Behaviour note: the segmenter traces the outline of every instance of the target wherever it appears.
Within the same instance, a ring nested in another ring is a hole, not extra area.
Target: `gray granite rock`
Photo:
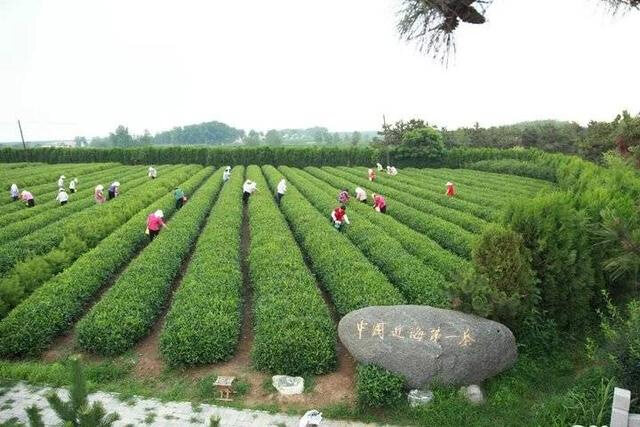
[[[497,374],[513,365],[517,358],[515,338],[510,330],[502,324],[469,314],[426,306],[401,305],[397,306],[374,306],[361,309],[349,313],[341,319],[338,329],[340,340],[357,360],[363,363],[372,363],[404,376],[411,388],[420,388],[433,382],[457,385],[477,384]]]

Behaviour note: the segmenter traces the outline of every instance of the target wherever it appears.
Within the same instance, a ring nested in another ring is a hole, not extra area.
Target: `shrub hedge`
[[[147,214],[161,208],[169,219],[175,210],[175,200],[173,194],[167,194],[152,205],[139,212],[105,239],[99,245],[85,253],[68,268],[44,284],[8,314],[0,323],[0,356],[11,357],[39,354],[61,333],[69,329],[99,291],[150,239],[143,233]],[[191,175],[189,180],[180,185],[190,195],[212,172],[208,169],[203,169]]]
[[[226,360],[232,356],[239,340],[241,325],[242,291],[241,255],[240,246],[242,215],[242,202],[239,196],[244,178],[244,168],[240,166],[234,168],[230,179],[223,187],[209,217],[208,222],[199,237],[189,265],[175,296],[160,336],[159,347],[161,353],[170,366],[206,364]]]
[[[27,230],[25,236],[14,241],[10,244],[3,245],[0,251],[0,275],[5,273],[19,261],[31,256],[42,254],[50,250],[61,242],[67,232],[73,231],[78,227],[82,227],[94,229],[96,223],[95,218],[105,211],[112,211],[122,204],[133,195],[127,191],[121,197],[102,205],[93,205],[79,212],[75,212],[70,215],[66,216],[60,220],[39,229]],[[147,181],[140,179],[136,182],[139,186],[135,191],[143,191],[147,188],[143,184]],[[194,165],[192,168],[199,167]]]
[[[187,179],[193,173],[198,170],[198,166],[180,167],[174,172],[169,172],[169,168],[165,169],[165,175],[143,187],[132,191],[128,194],[128,198],[123,197],[115,200],[101,208],[100,222],[93,220],[95,213],[89,213],[77,217],[73,222],[65,224],[61,229],[53,229],[53,233],[62,234],[62,240],[57,245],[53,242],[49,250],[40,255],[33,255],[24,260],[17,263],[5,276],[0,279],[0,318],[4,317],[8,311],[15,306],[43,283],[68,266],[83,253],[97,244],[140,210],[161,197],[169,191],[177,184]]]
[[[23,203],[18,202],[3,206],[0,210],[0,225],[4,225],[19,221],[38,214],[60,203],[56,199],[58,192],[58,187],[47,184],[44,186],[30,189],[37,202],[35,206],[27,209]],[[121,179],[126,173],[127,177],[135,172],[131,166],[120,166],[115,168],[84,175],[78,175],[82,184],[78,192],[70,194],[70,201],[73,202],[77,200],[93,194],[95,186],[101,183],[106,184],[108,179],[117,176]]]
[[[441,187],[436,190],[424,189],[418,186],[415,182],[408,184],[400,180],[401,176],[397,175],[394,177],[387,176],[381,172],[376,179],[376,182],[380,184],[416,197],[423,201],[430,201],[434,203],[432,213],[443,218],[450,218],[451,222],[457,223],[473,232],[480,232],[487,225],[484,221],[491,221],[494,210],[478,204],[447,196]],[[366,168],[353,168],[349,169],[341,168],[340,169],[357,174],[358,177],[366,176]]]
[[[96,205],[95,200],[86,194],[84,198],[76,198],[70,195],[70,202],[62,209],[52,209],[50,207],[44,211],[39,211],[25,219],[4,226],[0,231],[0,244],[5,244],[18,238],[22,238],[34,231],[41,229],[49,224],[57,222],[75,213]],[[143,172],[139,171],[129,175],[124,175],[124,178],[131,179],[126,184],[128,188],[133,188],[146,182]],[[104,177],[115,177],[114,173],[109,173]],[[31,211],[31,209],[25,209],[25,211]]]
[[[501,160],[485,160],[468,164],[464,167],[470,169],[498,173],[516,175],[540,179],[555,182],[555,172],[554,168],[548,166],[544,166],[532,161],[523,161],[512,159],[503,159]]]
[[[406,384],[405,379],[401,376],[390,372],[382,368],[372,364],[358,365],[356,376],[356,386],[357,400],[359,405],[366,408],[372,408],[395,407],[405,402],[405,390]]]
[[[440,246],[429,238],[387,215],[380,215],[372,209],[370,204],[350,203],[349,210],[353,209],[373,223],[377,224],[380,228],[398,240],[407,251],[420,259],[426,265],[433,268],[450,280],[457,280],[460,274],[469,269],[470,264],[467,260]],[[305,177],[312,178],[316,186],[337,195],[338,189],[349,187],[350,183],[342,178],[328,173],[319,168],[309,167],[300,173]]]
[[[114,284],[101,299],[77,325],[77,343],[82,349],[95,353],[106,355],[120,354],[131,348],[150,331],[169,295],[173,281],[177,277],[183,262],[196,239],[204,222],[208,215],[222,185],[222,168],[207,180],[193,195],[182,209],[178,211],[170,223],[168,229],[162,231],[127,267]]]
[[[316,285],[315,279],[306,266],[302,255],[284,219],[280,213],[259,167],[250,165],[247,170],[247,178],[257,183],[258,191],[251,196],[248,205],[251,235],[249,259],[249,270],[253,289],[254,317],[254,339],[251,355],[253,365],[260,370],[291,375],[324,373],[336,368],[336,331],[328,309]]]
[[[329,222],[329,213],[321,214],[302,196],[294,186],[289,185],[285,196],[281,202],[280,207],[288,222],[298,243],[309,260],[313,271],[330,295],[338,313],[344,315],[353,310],[373,305],[387,305],[402,304],[406,302],[404,298],[388,280],[386,276],[359,251],[348,238],[334,229]],[[265,166],[263,170],[271,189],[274,193],[277,185],[283,175],[273,167]]]
[[[418,258],[407,252],[397,240],[389,235],[381,228],[373,224],[363,215],[348,209],[351,222],[345,229],[344,233],[365,255],[373,264],[377,265],[380,269],[401,292],[409,303],[445,307],[449,305],[444,291],[448,285],[446,280],[442,274],[421,262]],[[335,192],[326,192],[322,190],[312,181],[304,177],[298,172],[286,167],[280,167],[283,173],[306,199],[320,211],[328,214],[336,207]],[[353,202],[350,206],[358,204]]]
[[[322,168],[327,172],[343,178],[354,184],[362,182],[361,187],[369,192],[375,187],[376,190],[385,196],[388,205],[387,214],[391,216],[412,228],[424,234],[436,242],[441,246],[465,258],[470,258],[471,246],[475,238],[473,234],[457,225],[446,220],[427,213],[405,204],[397,200],[393,197],[389,196],[389,191],[383,187],[365,185],[364,182],[369,180],[360,181],[350,173],[333,168]]]

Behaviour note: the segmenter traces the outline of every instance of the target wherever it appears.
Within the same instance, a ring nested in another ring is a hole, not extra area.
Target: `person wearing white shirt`
[[[61,175],[58,181],[58,187],[60,188],[64,188],[64,179],[67,178],[63,175]]]
[[[73,178],[70,182],[69,187],[69,189],[71,193],[75,193],[77,189],[78,180],[77,178]]]
[[[157,176],[157,170],[152,166],[151,165],[148,169],[148,175],[151,179],[155,179]]]
[[[250,180],[246,180],[244,184],[243,185],[243,203],[247,203],[249,198],[253,192],[257,191],[257,187],[256,183]]]
[[[391,176],[396,176],[397,174],[397,169],[393,166],[388,166],[387,169],[387,173]]]
[[[58,194],[56,198],[57,201],[59,201],[61,206],[63,206],[67,204],[69,197],[64,188],[60,188]]]
[[[11,185],[10,192],[11,199],[14,201],[16,201],[20,198],[19,191],[19,190],[16,184],[15,183]]]
[[[356,187],[355,192],[355,198],[361,202],[364,203],[368,202],[367,201],[367,196],[366,192],[363,188],[359,187]]]
[[[376,163],[377,167],[377,170],[381,172],[382,170],[383,172],[383,168],[382,164],[378,163]]]
[[[223,183],[228,181],[230,179],[231,171],[231,167],[229,166],[227,166],[224,171],[223,174]]]
[[[284,195],[287,189],[286,181],[283,177],[277,185],[276,200],[277,203],[280,204],[281,199]]]

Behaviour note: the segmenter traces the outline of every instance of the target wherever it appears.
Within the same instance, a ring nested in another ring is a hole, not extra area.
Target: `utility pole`
[[[26,151],[26,146],[24,138],[23,133],[21,126],[20,120],[18,120],[18,124],[20,132],[22,142],[23,146],[23,147]]]
[[[388,146],[384,140],[383,139],[383,144],[385,148],[386,156],[386,164],[389,165],[390,165],[389,147]],[[384,114],[383,115],[383,126],[384,134],[383,136],[386,140],[386,118]]]

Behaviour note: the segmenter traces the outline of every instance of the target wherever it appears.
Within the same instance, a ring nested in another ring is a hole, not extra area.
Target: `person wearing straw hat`
[[[77,189],[78,179],[74,177],[71,181],[70,180],[69,187],[70,193],[76,193]]]
[[[187,198],[184,192],[180,187],[176,187],[175,191],[174,192],[174,197],[176,201],[176,208],[177,210],[181,209],[181,208],[187,200]]]
[[[111,184],[111,185],[108,190],[108,200],[110,200],[116,198],[119,194],[119,188],[120,184],[117,180]]]
[[[69,197],[64,188],[60,188],[58,193],[56,197],[56,200],[59,201],[60,205],[63,206],[67,204]]]
[[[338,203],[343,204],[347,204],[350,198],[350,196],[348,190],[349,189],[343,188],[339,193],[337,197]]]
[[[333,210],[331,214],[331,221],[336,229],[339,231],[341,231],[344,224],[351,224],[346,214],[346,205],[341,205]]]
[[[35,205],[35,201],[33,196],[29,191],[25,190],[23,190],[20,195],[20,198],[26,203],[27,207],[32,207]]]
[[[15,183],[11,185],[10,192],[10,196],[13,202],[19,200],[20,197],[19,190],[16,184]]]
[[[355,198],[359,201],[363,203],[366,203],[367,201],[367,196],[366,191],[362,188],[358,186],[358,187],[355,188]]]
[[[94,193],[94,197],[95,201],[99,204],[103,204],[105,201],[105,197],[103,192],[104,190],[104,186],[100,184],[96,186]]]
[[[286,182],[285,178],[282,178],[279,182],[277,186],[276,197],[276,201],[278,205],[279,205],[282,198],[286,192],[287,188]]]
[[[378,194],[374,193],[372,193],[373,205],[374,210],[377,212],[382,213],[386,213],[386,201],[384,197]]]
[[[231,172],[231,167],[229,166],[227,166],[224,171],[223,174],[223,183],[227,182],[230,178]]]
[[[164,215],[162,210],[158,210],[149,215],[147,219],[147,224],[146,235],[147,233],[152,241],[158,234],[161,228],[168,228],[163,219]]]
[[[148,169],[148,177],[152,179],[156,179],[157,175],[157,170],[152,166],[151,165]]]
[[[446,195],[450,197],[451,197],[455,196],[456,192],[455,188],[453,183],[449,181],[449,182],[446,183]]]
[[[58,187],[60,188],[64,188],[64,179],[66,179],[67,178],[63,175],[61,175],[58,181]]]

